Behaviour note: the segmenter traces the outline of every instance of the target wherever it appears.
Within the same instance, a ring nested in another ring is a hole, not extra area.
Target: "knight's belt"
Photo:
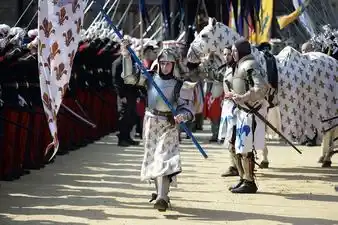
[[[262,105],[262,104],[259,105],[254,107],[250,107],[247,103],[246,106],[248,107],[244,107],[242,106],[237,104],[237,108],[246,112],[247,113],[249,113],[254,114],[254,113],[259,111],[261,109]]]

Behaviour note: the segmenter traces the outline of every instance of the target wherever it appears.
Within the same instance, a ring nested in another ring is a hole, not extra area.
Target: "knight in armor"
[[[236,136],[235,135],[235,129],[236,131],[235,125],[231,119],[233,117],[232,113],[232,109],[234,105],[233,101],[227,99],[223,99],[222,108],[221,119],[219,128],[218,133],[218,140],[222,140],[226,139],[229,141],[223,144],[228,147],[230,155],[231,160],[231,164],[225,172],[221,174],[222,177],[235,176],[239,176],[238,172],[232,152],[234,152],[235,140]],[[223,86],[224,93],[230,92],[229,86],[229,82],[231,82],[232,75],[234,63],[234,58],[233,60],[231,46],[227,46],[223,51],[223,53],[225,64],[219,67],[215,74],[208,73],[209,77],[210,76],[215,80],[222,82]],[[227,134],[231,134],[231,137],[227,137]]]
[[[256,149],[262,149],[265,145],[265,124],[254,115],[254,112],[258,112],[265,117],[267,112],[267,105],[265,98],[268,88],[268,84],[258,64],[251,53],[251,47],[249,42],[245,40],[238,40],[232,47],[232,53],[235,63],[231,76],[229,75],[226,82],[229,92],[224,93],[224,98],[234,103],[228,106],[232,113],[232,117],[227,119],[235,126],[228,130],[225,143],[230,141],[229,148],[240,177],[240,181],[235,185],[228,189],[234,193],[257,193],[257,187],[254,180],[254,153]]]
[[[155,200],[154,208],[160,211],[165,211],[168,207],[169,199],[168,195],[170,186],[176,186],[176,176],[182,171],[179,147],[179,137],[177,124],[192,120],[194,116],[193,103],[193,90],[194,86],[187,82],[182,81],[177,66],[179,57],[176,51],[171,48],[164,47],[157,57],[157,65],[151,73],[154,81],[169,101],[177,111],[177,116],[173,115],[168,107],[159,95],[150,81],[145,78],[133,63],[131,57],[126,49],[128,45],[128,41],[124,40],[122,44],[123,66],[123,76],[125,83],[144,85],[147,89],[147,107],[144,119],[144,157],[141,170],[141,181],[154,181],[157,193],[153,193],[151,201]]]

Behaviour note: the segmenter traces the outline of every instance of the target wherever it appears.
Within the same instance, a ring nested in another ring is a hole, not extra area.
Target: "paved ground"
[[[320,225],[338,224],[338,194],[333,187],[338,184],[338,159],[335,155],[332,169],[322,169],[316,162],[320,152],[319,148],[303,148],[304,154],[300,155],[286,146],[270,143],[270,152],[271,168],[257,171],[257,180],[259,187],[259,193],[250,195],[235,195],[226,190],[229,185],[235,183],[236,178],[221,178],[220,173],[228,166],[229,158],[227,152],[218,145],[207,144],[207,136],[203,134],[197,134],[202,145],[207,151],[210,159],[204,160],[189,140],[185,140],[182,146],[183,173],[178,177],[179,187],[172,189],[171,196],[173,209],[164,213],[160,213],[152,209],[152,204],[148,203],[153,187],[140,182],[139,174],[143,151],[141,147],[117,148],[115,136],[107,136],[100,141],[85,148],[74,151],[67,155],[57,157],[56,162],[39,171],[34,171],[30,174],[14,182],[2,182],[0,190],[0,225],[89,225],[154,225],[162,225],[173,224],[177,225],[226,224],[264,225],[269,224]]]

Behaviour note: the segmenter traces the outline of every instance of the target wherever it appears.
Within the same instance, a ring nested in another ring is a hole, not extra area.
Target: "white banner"
[[[47,117],[49,127],[53,141],[47,148],[45,154],[46,154],[52,149],[54,151],[49,159],[53,158],[57,151],[59,146],[57,131],[57,114],[70,79],[73,60],[78,47],[78,43],[80,40],[80,32],[83,23],[85,0],[39,0],[38,17],[39,43],[39,50],[38,54],[41,95],[45,112]]]

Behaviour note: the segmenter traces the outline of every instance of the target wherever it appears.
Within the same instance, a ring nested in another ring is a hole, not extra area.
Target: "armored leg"
[[[240,177],[240,179],[238,183],[230,187],[229,188],[230,191],[239,187],[243,184],[244,180],[244,169],[242,165],[242,156],[240,154],[236,154],[233,150],[233,153],[234,163],[237,169],[239,177]]]
[[[170,184],[170,180],[168,176],[161,176],[163,177],[158,177],[156,178],[157,188],[157,197],[155,205],[154,203],[154,208],[159,210],[160,211],[166,211],[166,210],[168,207],[169,198],[168,196]]]
[[[222,177],[237,176],[239,175],[235,161],[236,159],[235,149],[233,145],[231,143],[229,147],[229,151],[231,162],[231,164],[226,172],[221,175]]]
[[[257,187],[254,181],[254,154],[252,153],[246,153],[248,154],[243,154],[241,158],[241,164],[243,169],[243,173],[242,180],[243,180],[242,184],[238,187],[231,190],[234,193],[256,193],[257,191]]]

